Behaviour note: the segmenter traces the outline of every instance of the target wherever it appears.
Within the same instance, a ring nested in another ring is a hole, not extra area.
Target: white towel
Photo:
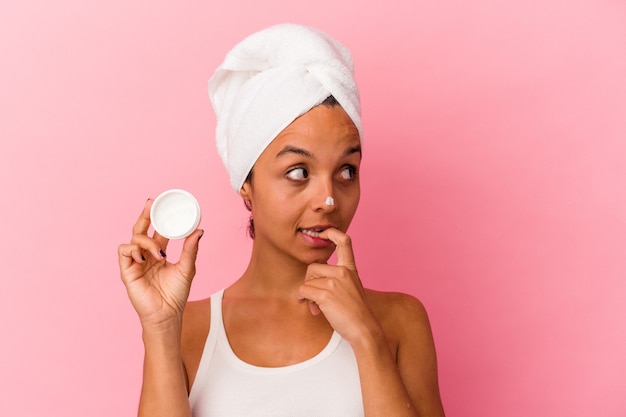
[[[282,24],[254,33],[236,45],[228,54],[209,82],[209,93],[217,118],[216,137],[218,152],[229,174],[232,187],[239,192],[248,174],[261,153],[278,134],[294,120],[327,98],[332,94],[352,120],[362,138],[359,95],[354,78],[353,64],[350,52],[339,42],[319,30],[295,24]]]

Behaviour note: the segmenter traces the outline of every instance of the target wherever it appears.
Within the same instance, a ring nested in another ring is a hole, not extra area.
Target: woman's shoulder
[[[396,318],[401,319],[409,315],[416,318],[427,318],[426,309],[420,300],[414,296],[405,293],[380,291],[369,289],[365,289],[366,299],[376,315],[380,315],[390,319]]]
[[[388,292],[365,289],[366,298],[370,307],[385,331],[388,337],[400,341],[417,333],[425,332],[430,335],[430,325],[426,309],[421,301],[415,296],[399,292]]]
[[[182,330],[183,342],[190,339],[194,339],[198,337],[198,334],[202,335],[202,333],[208,333],[210,323],[211,309],[211,299],[209,298],[200,300],[187,302],[183,314],[183,326]]]
[[[366,294],[369,304],[384,330],[391,351],[394,356],[401,377],[405,386],[414,400],[419,398],[421,413],[429,415],[444,415],[441,403],[438,385],[436,351],[427,313],[423,304],[414,296],[401,293],[392,293],[367,290]]]
[[[183,315],[182,331],[181,338],[181,352],[187,379],[188,390],[194,381],[209,331],[211,308],[210,298],[200,300],[187,302]]]
[[[184,312],[185,318],[195,318],[196,315],[200,314],[204,314],[205,312],[210,314],[210,310],[211,298],[209,297],[200,300],[188,301],[186,304]]]

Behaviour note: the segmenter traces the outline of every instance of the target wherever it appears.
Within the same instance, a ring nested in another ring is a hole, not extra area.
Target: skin
[[[318,106],[297,119],[277,136],[256,161],[253,178],[243,185],[240,194],[250,204],[255,223],[255,237],[249,265],[242,276],[224,292],[223,317],[231,348],[241,360],[257,366],[274,367],[295,364],[315,356],[326,346],[334,329],[351,345],[357,359],[366,416],[444,416],[438,388],[435,348],[426,312],[419,300],[405,294],[379,292],[363,288],[357,270],[350,239],[346,232],[358,206],[360,192],[358,171],[361,163],[359,132],[340,106]],[[195,378],[210,322],[210,299],[187,303],[190,287],[195,271],[195,260],[202,231],[198,230],[185,240],[178,264],[168,263],[161,253],[167,246],[167,240],[157,235],[148,236],[150,200],[134,228],[132,241],[119,247],[121,277],[141,321],[145,348],[144,377],[139,409],[139,416],[190,416],[188,392]],[[337,254],[337,265],[326,264],[334,250]],[[324,204],[327,196],[333,196],[335,205]],[[314,238],[305,230],[318,230]]]

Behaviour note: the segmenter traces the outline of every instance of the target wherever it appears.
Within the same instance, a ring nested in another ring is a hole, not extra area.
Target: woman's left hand
[[[336,332],[351,344],[356,342],[374,327],[379,327],[378,322],[367,303],[364,290],[356,269],[350,237],[337,229],[331,228],[320,233],[320,238],[327,239],[336,244],[337,264],[333,265],[314,263],[308,266],[304,284],[300,286],[297,295],[300,301],[308,300],[312,315],[316,315],[322,313]]]

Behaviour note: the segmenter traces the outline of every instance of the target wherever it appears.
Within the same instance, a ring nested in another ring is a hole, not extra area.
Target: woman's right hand
[[[131,302],[138,314],[144,330],[152,329],[157,330],[175,323],[179,324],[182,317],[183,310],[188,298],[192,281],[196,272],[195,263],[198,250],[198,242],[204,232],[198,229],[185,239],[179,261],[175,264],[167,261],[165,253],[169,241],[155,232],[152,237],[148,236],[148,231],[150,224],[150,209],[154,200],[148,200],[141,215],[134,226],[131,243],[119,245],[118,252],[121,278],[125,285]]]

